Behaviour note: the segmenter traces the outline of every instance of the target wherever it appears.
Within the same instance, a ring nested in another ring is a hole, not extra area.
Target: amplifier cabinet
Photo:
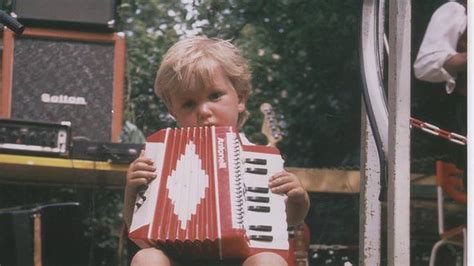
[[[33,28],[27,28],[21,36],[16,35],[6,28],[4,32],[3,71],[2,89],[0,95],[0,118],[4,118],[57,123],[64,121],[70,121],[73,139],[82,139],[94,141],[117,142],[122,125],[124,68],[125,60],[125,41],[123,33],[94,33]]]
[[[115,30],[116,26],[116,19],[117,15],[116,8],[117,5],[116,0],[12,0],[12,15],[16,16],[18,20],[27,27],[43,27],[52,28],[71,29],[92,31],[111,32]]]

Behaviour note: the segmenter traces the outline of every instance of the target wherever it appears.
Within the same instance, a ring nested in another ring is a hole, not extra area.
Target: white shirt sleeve
[[[465,30],[467,25],[467,18],[464,6],[455,2],[448,2],[439,7],[433,14],[427,28],[414,65],[414,74],[418,79],[431,82],[446,82],[446,89],[447,93],[452,93],[455,86],[455,78],[446,71],[443,67],[444,63],[451,57],[457,53],[456,50],[458,40]]]

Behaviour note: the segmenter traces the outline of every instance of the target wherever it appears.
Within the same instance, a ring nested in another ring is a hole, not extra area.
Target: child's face
[[[175,118],[179,127],[205,126],[230,126],[237,127],[239,113],[245,111],[245,103],[246,99],[240,99],[236,91],[227,77],[221,71],[217,71],[211,86],[206,86],[203,88],[192,88],[184,92],[172,94],[170,98],[171,104],[170,112]]]

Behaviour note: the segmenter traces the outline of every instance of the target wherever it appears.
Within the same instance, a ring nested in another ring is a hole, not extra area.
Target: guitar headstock
[[[268,146],[276,146],[277,143],[283,139],[283,134],[278,122],[274,111],[272,107],[269,103],[262,103],[260,107],[260,111],[263,113],[264,117],[261,131],[266,137],[268,141],[267,147]]]

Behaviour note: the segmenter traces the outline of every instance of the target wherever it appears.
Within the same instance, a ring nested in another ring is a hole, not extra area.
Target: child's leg
[[[138,251],[133,258],[131,264],[131,266],[144,266],[148,265],[152,266],[159,265],[168,266],[172,266],[179,265],[168,257],[164,252],[158,249],[154,248],[146,248]]]
[[[278,266],[276,265],[286,266],[288,265],[286,261],[279,255],[275,253],[267,252],[261,252],[263,253],[258,253],[247,258],[242,265],[245,266],[257,265],[262,266]]]

